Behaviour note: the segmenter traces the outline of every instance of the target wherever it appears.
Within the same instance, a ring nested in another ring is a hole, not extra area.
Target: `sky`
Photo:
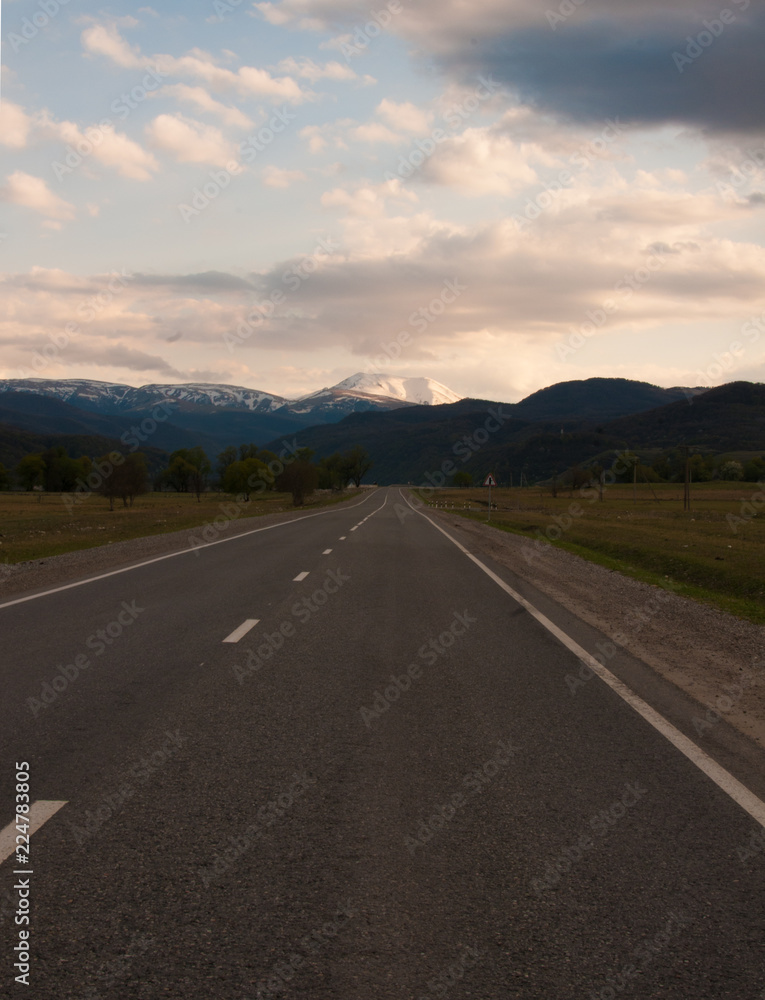
[[[0,131],[0,378],[85,378],[130,384],[208,382],[244,386],[296,398],[361,371],[431,377],[464,396],[513,402],[553,382],[596,377],[636,378],[663,386],[712,386],[739,379],[765,381],[765,5],[756,0],[524,0],[183,0],[145,6],[72,0],[3,0]]]

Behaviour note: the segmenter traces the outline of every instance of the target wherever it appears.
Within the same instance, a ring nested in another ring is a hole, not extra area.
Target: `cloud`
[[[97,24],[85,29],[82,34],[82,43],[86,51],[105,56],[122,68],[155,68],[168,76],[189,77],[203,81],[212,91],[232,91],[242,96],[263,98],[276,103],[283,102],[298,104],[315,98],[313,92],[302,89],[298,83],[289,76],[275,77],[265,69],[252,66],[241,66],[236,72],[218,65],[210,54],[196,48],[177,58],[167,54],[156,54],[151,57],[143,56],[137,46],[130,46],[122,37],[114,25]]]
[[[0,200],[29,208],[43,215],[52,220],[63,221],[69,221],[75,217],[75,207],[50,190],[43,179],[17,170],[7,178],[5,184],[0,189]]]
[[[7,100],[2,100],[0,104],[0,142],[7,146],[18,150],[26,147],[31,126],[31,120],[20,106]]]
[[[468,129],[459,136],[451,137],[436,147],[435,153],[425,161],[418,175],[424,181],[450,187],[464,194],[481,195],[490,194],[511,195],[536,182],[538,178],[536,171],[529,165],[529,154],[508,138],[483,129]]]
[[[124,177],[142,181],[150,180],[154,172],[160,168],[154,156],[126,135],[111,128],[92,126],[81,130],[75,123],[68,121],[56,122],[47,111],[37,117],[35,134],[73,147],[75,151],[85,150],[85,156],[115,170]],[[69,169],[66,164],[66,150],[61,150],[54,161],[54,171],[58,167],[58,176],[63,176]]]
[[[306,57],[299,61],[291,56],[279,62],[277,69],[281,72],[308,79],[312,84],[321,79],[327,79],[337,81],[359,80],[357,74],[347,65],[334,61],[321,65]]]
[[[430,113],[419,108],[411,102],[398,103],[386,98],[379,103],[376,109],[376,113],[387,122],[392,129],[418,134],[424,134],[429,131],[432,118]]]
[[[269,187],[286,189],[296,182],[306,179],[306,174],[301,170],[291,170],[283,169],[270,165],[262,171],[261,176],[264,184]]]
[[[765,90],[765,63],[761,56],[765,42],[765,9],[746,0],[731,0],[726,8],[733,19],[721,22],[721,0],[677,0],[670,5],[660,0],[589,0],[581,4],[569,4],[565,15],[557,15],[561,4],[540,5],[537,0],[485,0],[467,5],[462,0],[422,0],[392,17],[386,29],[416,44],[420,51],[430,53],[446,74],[465,83],[490,72],[523,102],[570,122],[595,122],[616,116],[638,124],[685,123],[715,131],[757,131],[765,127],[765,105],[759,97]],[[283,0],[279,3],[256,5],[270,22],[297,26],[309,16],[322,30],[359,29],[370,19],[364,0]]]
[[[254,123],[252,119],[238,108],[228,106],[214,99],[204,87],[194,87],[184,84],[176,84],[163,87],[160,94],[171,96],[181,101],[192,104],[200,110],[208,112],[219,117],[225,125],[245,130],[253,127]]]
[[[237,158],[237,146],[225,139],[220,130],[180,115],[161,114],[146,126],[146,134],[150,142],[154,147],[170,154],[179,162],[189,162],[210,164],[216,166],[226,166]]]

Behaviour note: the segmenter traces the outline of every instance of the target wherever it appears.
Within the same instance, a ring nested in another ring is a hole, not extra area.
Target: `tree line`
[[[166,465],[150,474],[145,455],[139,451],[125,455],[116,451],[93,459],[85,454],[73,459],[62,445],[24,456],[14,470],[16,484],[26,491],[87,494],[94,493],[109,498],[111,510],[116,499],[122,499],[124,507],[132,505],[135,497],[150,490],[196,494],[198,501],[203,493],[211,489],[238,495],[247,501],[255,494],[268,490],[291,493],[295,506],[301,505],[317,489],[343,491],[352,483],[357,489],[372,464],[366,451],[359,446],[313,461],[314,452],[307,448],[296,448],[281,456],[251,443],[227,447],[216,456],[215,466],[201,446],[178,449],[170,454]],[[0,463],[0,489],[9,490],[14,484],[12,475]]]

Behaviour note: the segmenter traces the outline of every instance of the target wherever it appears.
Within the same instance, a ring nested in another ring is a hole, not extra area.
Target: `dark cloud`
[[[134,280],[135,285],[156,286],[165,286],[203,292],[230,291],[253,291],[255,286],[243,278],[227,273],[215,271],[210,271],[186,275],[158,275],[136,274]]]
[[[703,14],[687,18],[652,16],[642,22],[606,16],[578,22],[576,15],[553,31],[548,25],[509,30],[495,37],[454,43],[450,53],[439,57],[444,68],[467,82],[482,73],[490,74],[525,102],[569,122],[593,123],[612,118],[650,126],[675,121],[716,131],[751,132],[765,127],[765,58],[765,11],[741,13],[741,6],[731,0],[728,10],[735,19],[724,26],[719,20],[720,7],[712,18],[717,38],[705,28]]]

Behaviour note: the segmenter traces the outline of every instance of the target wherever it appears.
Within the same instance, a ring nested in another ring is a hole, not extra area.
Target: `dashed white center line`
[[[243,623],[222,641],[225,643],[236,643],[256,625],[258,624],[260,620],[254,619],[247,619]]]
[[[351,533],[352,532],[356,531],[358,526],[355,526],[350,529]]]
[[[328,555],[332,553],[333,550],[330,548],[325,550],[324,550],[322,554],[324,555]]]
[[[340,536],[339,540],[346,540],[347,536]]]
[[[30,826],[25,834],[30,837],[50,818],[68,802],[66,801],[40,800],[33,803],[26,817]],[[17,848],[16,837],[18,833],[15,820],[0,831],[0,863],[6,860]]]
[[[308,571],[298,574],[293,580],[293,582],[300,582],[304,580],[309,574],[309,571]]]

